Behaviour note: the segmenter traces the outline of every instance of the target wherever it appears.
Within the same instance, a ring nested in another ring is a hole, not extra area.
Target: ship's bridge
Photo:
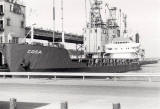
[[[125,43],[129,43],[133,42],[130,38],[118,37],[117,38],[113,38],[113,41],[112,39],[111,43],[116,44],[120,44],[121,42],[121,44]]]
[[[140,48],[140,44],[133,41],[129,38],[123,38],[119,37],[121,38],[114,38],[110,44],[105,45],[105,52],[108,53],[133,53],[137,52]]]

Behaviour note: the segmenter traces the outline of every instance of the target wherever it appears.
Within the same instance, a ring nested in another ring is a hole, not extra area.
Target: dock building
[[[20,1],[10,0],[1,0],[0,3],[0,43],[10,43],[8,42],[18,43],[23,41],[25,37],[26,18],[25,11],[25,6]]]

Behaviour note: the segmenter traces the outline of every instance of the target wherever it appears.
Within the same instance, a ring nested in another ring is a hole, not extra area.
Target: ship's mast
[[[32,43],[34,39],[34,27],[36,24],[35,23],[31,25],[31,37],[30,42]]]
[[[120,21],[120,25],[119,23],[120,27],[120,38],[121,36],[121,30],[122,32],[121,28],[122,30],[121,25],[122,21],[120,20],[122,20],[121,15],[121,10],[120,8],[119,13],[120,19],[119,17]]]
[[[53,0],[53,42],[54,44],[55,32],[55,0]]]
[[[85,0],[85,14],[86,26],[87,28],[87,1]]]
[[[34,25],[32,23],[31,30],[31,44],[33,42],[34,36]]]
[[[61,10],[62,14],[61,18],[62,16],[61,21],[62,19],[61,23],[63,24],[61,24],[62,28],[62,42],[63,46],[65,42],[64,35],[64,24],[63,11],[63,0],[61,0]]]
[[[124,21],[123,19],[124,27],[124,34],[128,33],[127,32],[127,15],[125,13],[123,16]]]

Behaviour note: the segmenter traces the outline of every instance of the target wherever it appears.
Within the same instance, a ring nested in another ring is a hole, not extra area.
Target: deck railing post
[[[56,72],[54,72],[55,76],[54,74],[54,79],[57,80],[57,77]]]
[[[83,71],[83,80],[85,80],[85,73]]]
[[[57,80],[57,76],[55,74],[54,79]]]
[[[31,72],[28,72],[27,78],[30,79],[30,74],[29,73]]]

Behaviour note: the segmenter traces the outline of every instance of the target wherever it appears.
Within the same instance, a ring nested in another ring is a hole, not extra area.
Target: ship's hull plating
[[[106,72],[110,73],[117,72],[124,72],[132,70],[137,70],[141,67],[137,64],[121,65],[113,65],[109,66],[103,65],[96,65],[88,66],[87,63],[79,62],[75,62],[70,59],[69,55],[67,50],[63,48],[52,47],[37,45],[17,44],[5,44],[2,50],[2,48],[1,47],[1,52],[5,55],[6,61],[8,65],[9,70],[13,72],[31,71],[32,72],[72,72]]]

